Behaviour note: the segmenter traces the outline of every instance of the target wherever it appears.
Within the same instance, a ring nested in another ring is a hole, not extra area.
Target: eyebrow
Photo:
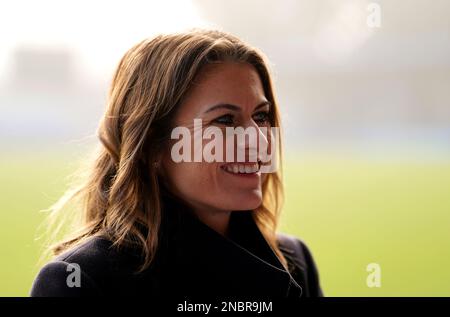
[[[236,105],[225,103],[219,103],[221,104],[217,104],[211,107],[203,113],[208,113],[222,108],[234,111],[240,111],[241,109],[242,108]],[[254,111],[266,105],[271,106],[271,103],[268,101],[263,101],[255,107]]]

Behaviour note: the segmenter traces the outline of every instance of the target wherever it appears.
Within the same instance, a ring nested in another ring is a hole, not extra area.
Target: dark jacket
[[[188,212],[171,212],[171,217],[166,216],[163,221],[160,245],[153,261],[147,269],[140,273],[136,273],[136,269],[140,263],[139,253],[128,249],[117,250],[111,247],[111,242],[101,237],[93,237],[85,243],[62,254],[42,268],[34,281],[31,291],[31,296],[95,296],[102,295],[125,296],[136,296],[213,295],[217,296],[230,295],[264,295],[278,297],[295,297],[322,296],[317,269],[310,252],[304,243],[295,237],[278,233],[278,243],[289,264],[289,271],[285,270],[257,227],[250,211],[234,211],[231,216],[229,233],[226,237],[219,234]],[[75,284],[77,270],[79,274],[79,285]]]

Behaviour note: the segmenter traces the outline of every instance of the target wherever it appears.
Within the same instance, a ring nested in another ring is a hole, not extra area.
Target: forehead
[[[212,106],[219,103],[227,103],[236,105],[242,108],[244,112],[247,108],[250,111],[258,104],[265,100],[265,96],[262,84],[259,76],[256,70],[252,65],[245,63],[239,63],[227,62],[218,64],[208,65],[202,69],[193,83],[187,95],[181,104],[178,110],[180,116],[194,116],[202,113]]]

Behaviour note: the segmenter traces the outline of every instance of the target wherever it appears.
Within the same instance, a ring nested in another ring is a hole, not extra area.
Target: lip
[[[225,172],[230,175],[237,176],[235,177],[249,178],[253,178],[258,177],[262,174],[259,171],[254,173],[235,173],[229,172],[225,170],[222,170]]]
[[[244,178],[258,178],[261,174],[260,170],[261,166],[261,161],[257,161],[257,162],[236,162],[224,164],[220,166],[221,169],[228,174],[239,177]],[[226,166],[233,165],[237,164],[247,166],[252,166],[256,163],[258,164],[258,169],[256,172],[250,173],[242,173],[238,172],[238,173],[231,172],[226,169]]]

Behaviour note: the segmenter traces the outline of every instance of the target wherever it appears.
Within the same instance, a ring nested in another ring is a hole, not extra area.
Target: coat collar
[[[170,292],[178,292],[182,294],[245,295],[255,295],[289,297],[300,297],[302,292],[301,288],[284,268],[270,246],[266,241],[255,222],[252,215],[253,211],[233,211],[230,220],[230,233],[227,238],[218,233],[202,222],[192,213],[172,201],[166,204],[163,226],[164,237],[161,242],[164,246],[165,259],[164,264],[166,276],[170,282]]]

